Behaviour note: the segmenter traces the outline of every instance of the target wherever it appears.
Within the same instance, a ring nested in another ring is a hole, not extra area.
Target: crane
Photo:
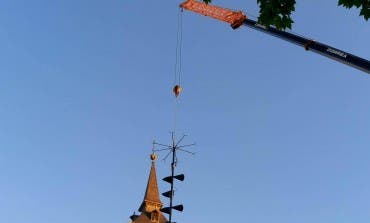
[[[370,74],[370,61],[338,49],[312,39],[307,38],[272,27],[267,27],[255,21],[250,19],[241,11],[235,11],[195,0],[187,0],[179,5],[180,7],[187,10],[222,21],[230,24],[233,29],[236,29],[243,25],[247,26],[254,29],[271,35],[287,41],[302,47],[307,51],[311,51],[355,68]]]

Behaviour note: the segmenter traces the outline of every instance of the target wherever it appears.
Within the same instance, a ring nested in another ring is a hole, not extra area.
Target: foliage
[[[366,21],[370,18],[370,0],[339,0],[337,4],[347,8],[351,8],[355,6],[355,7],[360,8],[361,8],[360,12],[360,16],[363,16]]]
[[[282,29],[291,28],[292,24],[294,23],[290,16],[295,9],[295,5],[296,1],[294,0],[257,0],[257,4],[258,4],[260,8],[258,22],[263,25],[268,26],[273,25],[278,29]],[[338,5],[345,7],[349,9],[353,7],[361,8],[359,15],[364,17],[366,21],[370,18],[370,0],[338,0]],[[202,0],[208,4],[213,0]]]
[[[260,8],[258,22],[266,26],[274,25],[277,29],[280,29],[291,28],[293,21],[290,16],[291,14],[295,9],[295,0],[257,0],[258,5],[259,3]]]

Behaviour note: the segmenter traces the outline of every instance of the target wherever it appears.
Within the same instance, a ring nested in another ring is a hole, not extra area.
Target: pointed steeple
[[[141,212],[145,209],[153,209],[153,208],[153,206],[157,208],[154,208],[155,209],[160,209],[163,205],[160,199],[159,195],[159,191],[157,181],[155,163],[156,155],[152,153],[151,157],[151,161],[152,160],[150,172],[147,184],[146,190],[143,201],[139,209],[140,213]]]
[[[168,223],[168,221],[161,211],[163,205],[160,199],[157,181],[155,164],[156,156],[154,153],[151,156],[152,163],[145,193],[144,198],[139,209],[140,215],[133,214],[130,218],[132,220],[131,223]]]

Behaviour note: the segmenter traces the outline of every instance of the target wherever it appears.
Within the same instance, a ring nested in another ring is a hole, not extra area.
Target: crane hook
[[[175,95],[176,98],[179,96],[182,90],[181,86],[179,85],[175,85],[173,89],[173,91]]]

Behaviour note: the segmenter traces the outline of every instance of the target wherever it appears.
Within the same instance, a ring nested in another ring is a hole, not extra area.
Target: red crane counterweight
[[[188,0],[180,4],[180,7],[185,9],[191,11],[207,16],[217,19],[221,21],[229,23],[233,29],[238,29],[236,28],[240,27],[247,18],[245,14],[241,11],[234,11],[230,10],[220,7],[203,3],[198,1],[192,0]]]

